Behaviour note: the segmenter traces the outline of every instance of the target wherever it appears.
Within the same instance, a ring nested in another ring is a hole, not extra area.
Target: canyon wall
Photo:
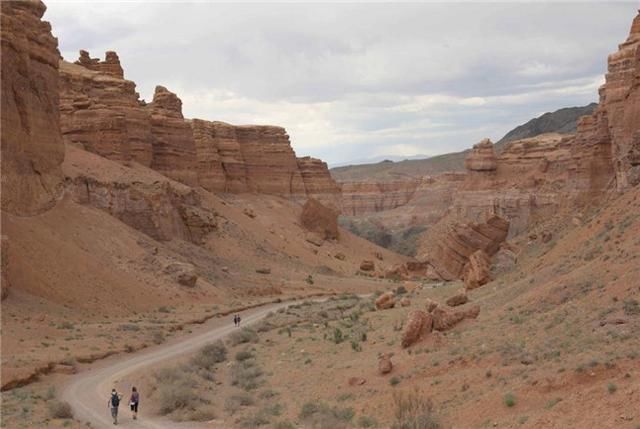
[[[618,190],[623,191],[640,183],[640,44],[640,10],[632,24],[629,36],[626,41],[619,45],[619,50],[608,57],[608,71],[605,76],[605,83],[600,89],[600,100],[598,109],[594,114],[594,120],[608,128],[612,149],[613,166],[616,177],[616,183]]]
[[[347,216],[359,216],[394,209],[405,205],[412,199],[418,187],[421,183],[420,179],[409,181],[381,182],[347,182],[341,183],[343,214]]]
[[[19,215],[34,215],[53,206],[62,192],[62,178],[61,164],[64,158],[64,146],[59,132],[58,63],[59,55],[57,39],[52,36],[50,24],[41,20],[46,8],[41,1],[4,2],[0,3],[1,23],[1,71],[2,75],[1,102],[1,152],[2,185],[1,206],[3,211]]]
[[[112,160],[123,162],[136,161],[188,186],[200,186],[212,192],[242,193],[247,192],[281,195],[301,202],[311,196],[337,209],[341,208],[340,189],[330,176],[326,163],[312,158],[297,158],[284,127],[252,125],[237,126],[215,121],[185,119],[182,113],[182,102],[176,94],[161,86],[156,87],[152,102],[146,104],[135,90],[135,83],[126,79],[117,54],[109,50],[104,61],[91,58],[88,52],[81,50],[79,60],[72,64],[62,61],[60,66],[61,100],[60,104],[62,131],[66,142],[79,144],[85,149]]]

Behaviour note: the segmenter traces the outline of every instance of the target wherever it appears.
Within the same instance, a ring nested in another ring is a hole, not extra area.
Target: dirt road
[[[235,330],[231,316],[213,319],[194,329],[193,333],[131,355],[106,360],[93,368],[73,376],[61,391],[61,398],[71,404],[76,419],[82,422],[89,422],[92,428],[107,428],[113,426],[107,403],[111,389],[119,380],[126,380],[129,375],[142,369],[196,350],[213,341],[221,339]],[[145,412],[144,401],[144,392],[142,392],[141,407],[138,420],[132,420],[127,406],[128,392],[120,392],[125,394],[120,407],[120,417],[118,426],[126,428],[151,428],[155,429],[168,428],[200,428],[204,425],[195,423],[179,424],[166,420],[148,417]],[[246,326],[263,318],[270,312],[291,304],[281,303],[279,304],[269,304],[242,313],[242,326]]]

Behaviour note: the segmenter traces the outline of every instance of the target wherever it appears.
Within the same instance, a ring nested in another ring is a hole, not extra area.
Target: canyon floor
[[[340,278],[339,285],[343,291],[380,293],[392,289],[410,301],[410,306],[376,311],[372,298],[343,293],[322,302],[300,301],[287,308],[267,307],[258,311],[266,318],[245,329],[233,329],[226,318],[210,322],[226,324],[226,331],[236,331],[224,339],[225,358],[207,361],[188,338],[197,338],[205,325],[183,324],[166,343],[149,350],[112,358],[116,362],[137,362],[135,378],[119,377],[116,384],[125,392],[134,381],[145,397],[142,416],[163,421],[202,420],[201,427],[392,427],[395,421],[394,395],[419,391],[421,398],[431,403],[430,413],[443,427],[464,428],[501,427],[548,428],[591,427],[636,429],[640,424],[640,356],[637,341],[640,331],[640,239],[640,189],[635,189],[611,201],[606,208],[588,210],[572,218],[558,217],[540,226],[554,235],[547,243],[523,236],[513,242],[522,249],[517,265],[491,282],[469,293],[470,303],[481,307],[478,319],[465,321],[446,332],[432,332],[407,349],[400,347],[400,333],[409,311],[424,308],[427,298],[443,303],[463,286],[460,282],[430,283],[367,279],[360,276]],[[66,419],[51,419],[46,404],[55,402],[51,388],[65,384],[68,376],[55,373],[34,384],[3,393],[3,419],[7,427],[47,427],[83,425]],[[100,337],[99,332],[108,332],[117,340],[134,344],[149,343],[155,324],[179,326],[187,320],[179,315],[188,308],[178,307],[129,319],[55,329],[70,333],[44,348],[60,348],[72,335]],[[191,344],[174,360],[145,362],[144,356],[156,350],[175,350],[173,343]],[[393,370],[385,376],[378,373],[378,356],[392,353]],[[93,383],[107,392],[115,372]],[[127,413],[123,412],[123,427],[146,427],[127,422]],[[76,363],[81,375],[87,366]],[[109,367],[109,360],[93,365]],[[107,413],[99,408],[91,413]],[[185,425],[170,423],[170,428]]]

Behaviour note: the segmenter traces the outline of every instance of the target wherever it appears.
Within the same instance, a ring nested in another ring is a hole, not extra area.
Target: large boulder
[[[322,204],[314,198],[309,198],[303,207],[300,220],[303,227],[309,231],[317,234],[324,239],[336,239],[339,237],[338,222],[338,212]]]
[[[476,305],[467,309],[454,311],[448,310],[439,306],[434,309],[432,313],[433,321],[433,329],[439,331],[445,331],[450,329],[465,319],[475,319],[479,315],[480,307]]]
[[[414,310],[409,313],[401,338],[401,345],[405,348],[410,346],[416,342],[423,334],[427,334],[431,332],[433,325],[433,318],[430,314],[420,310]]]
[[[453,307],[462,305],[467,303],[468,302],[468,298],[467,294],[465,290],[460,290],[460,291],[446,300],[446,304],[449,306]]]
[[[378,365],[378,370],[381,375],[383,375],[387,374],[391,372],[393,368],[393,364],[391,360],[391,355],[387,353],[383,353],[379,358]]]
[[[465,286],[467,290],[475,289],[487,283],[491,280],[491,274],[490,270],[491,266],[491,261],[486,253],[482,250],[478,250],[470,256],[469,260],[464,270],[463,277]]]
[[[375,301],[375,305],[378,310],[381,310],[393,308],[395,306],[395,302],[394,293],[390,291],[388,291],[379,296]]]

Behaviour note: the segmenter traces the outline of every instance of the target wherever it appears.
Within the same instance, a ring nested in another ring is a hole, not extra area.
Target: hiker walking
[[[136,386],[132,387],[132,391],[130,399],[130,406],[132,414],[133,419],[136,420],[137,418],[138,409],[139,401],[139,391],[138,393]]]
[[[113,419],[113,424],[116,425],[118,424],[117,418],[118,416],[118,409],[120,401],[122,397],[122,395],[118,394],[115,388],[113,388],[111,394],[111,395],[108,401],[108,407],[111,411],[111,415]]]
[[[237,326],[239,327],[241,322],[241,318],[239,314],[237,316]]]
[[[238,315],[236,314],[235,313],[233,318],[234,326],[236,326],[237,327],[239,323],[238,320]]]

